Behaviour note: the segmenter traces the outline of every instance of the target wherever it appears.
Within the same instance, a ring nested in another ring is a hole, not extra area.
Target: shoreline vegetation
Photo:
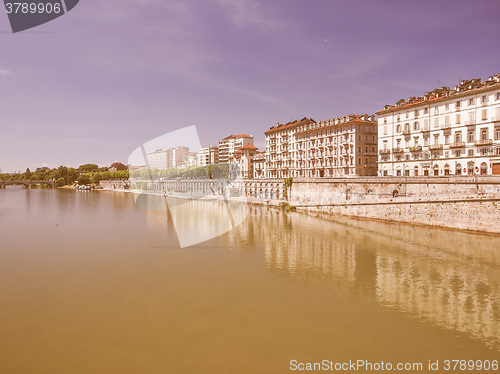
[[[97,164],[84,164],[76,168],[61,166],[57,168],[40,168],[32,172],[28,167],[24,173],[6,173],[0,174],[0,180],[6,181],[15,180],[21,181],[28,180],[55,180],[55,187],[59,188],[63,187],[68,188],[74,187],[75,184],[82,185],[99,185],[100,180],[129,179],[129,174],[128,170],[118,171],[109,171],[107,167],[103,167],[99,168]]]
[[[99,182],[102,180],[122,180],[132,178],[155,179],[159,180],[168,179],[210,179],[227,178],[232,173],[229,165],[212,164],[205,166],[194,166],[183,169],[174,168],[164,169],[145,169],[110,171],[108,167],[99,167],[95,164],[84,164],[76,168],[61,166],[57,168],[40,168],[32,172],[28,167],[24,173],[0,173],[0,181],[7,181],[14,180],[18,181],[33,180],[55,180],[55,188],[76,188],[76,186],[89,186],[95,189],[99,189]],[[39,188],[46,188],[46,186],[39,186]]]

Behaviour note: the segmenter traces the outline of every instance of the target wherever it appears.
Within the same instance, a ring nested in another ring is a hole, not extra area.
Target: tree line
[[[142,169],[130,171],[130,177],[140,179],[174,179],[178,178],[187,179],[211,179],[228,178],[230,171],[230,165],[226,164],[212,164],[205,166],[194,166],[183,169],[174,168],[162,169]]]
[[[76,168],[61,166],[52,169],[44,168],[37,171],[31,171],[28,167],[24,173],[20,173],[0,174],[0,180],[55,180],[56,187],[61,187],[67,185],[71,185],[76,182],[81,185],[92,184],[98,185],[100,180],[115,179],[129,179],[129,174],[128,170],[111,172],[105,167],[100,168],[95,164],[84,164]]]

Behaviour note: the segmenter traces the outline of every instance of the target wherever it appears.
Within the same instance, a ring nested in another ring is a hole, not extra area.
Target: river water
[[[138,208],[129,193],[60,190],[28,190],[13,186],[0,192],[0,373],[291,373],[291,360],[297,363],[332,361],[366,360],[373,363],[423,363],[425,373],[429,361],[438,362],[442,370],[445,360],[498,360],[500,348],[500,239],[496,237],[401,225],[333,217],[325,218],[252,207],[246,220],[234,230],[210,240],[190,247],[180,248],[172,217],[164,211],[149,211]],[[185,201],[182,206],[186,218],[193,212],[218,208],[215,202]]]

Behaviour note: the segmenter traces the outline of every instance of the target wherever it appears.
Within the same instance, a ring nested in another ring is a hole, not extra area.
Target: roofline
[[[374,113],[378,115],[381,114],[385,114],[402,110],[409,108],[415,108],[421,106],[425,106],[430,105],[431,102],[436,103],[448,100],[451,100],[486,92],[495,90],[500,88],[500,83],[494,83],[488,86],[487,86],[464,91],[460,92],[456,92],[451,94],[447,96],[431,98],[430,99],[400,106],[395,106],[389,109],[383,109]]]

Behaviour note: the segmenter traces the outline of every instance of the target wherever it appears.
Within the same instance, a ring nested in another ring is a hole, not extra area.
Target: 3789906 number
[[[62,11],[60,2],[55,4],[49,3],[37,3],[31,2],[33,3],[5,3],[6,11],[9,14],[13,13],[18,14],[18,13],[27,14],[33,14],[37,13],[41,14],[44,13],[49,14],[53,13],[58,14]]]
[[[498,360],[445,360],[443,370],[459,370],[463,371],[467,370],[471,371],[476,370],[498,370],[499,368]]]

